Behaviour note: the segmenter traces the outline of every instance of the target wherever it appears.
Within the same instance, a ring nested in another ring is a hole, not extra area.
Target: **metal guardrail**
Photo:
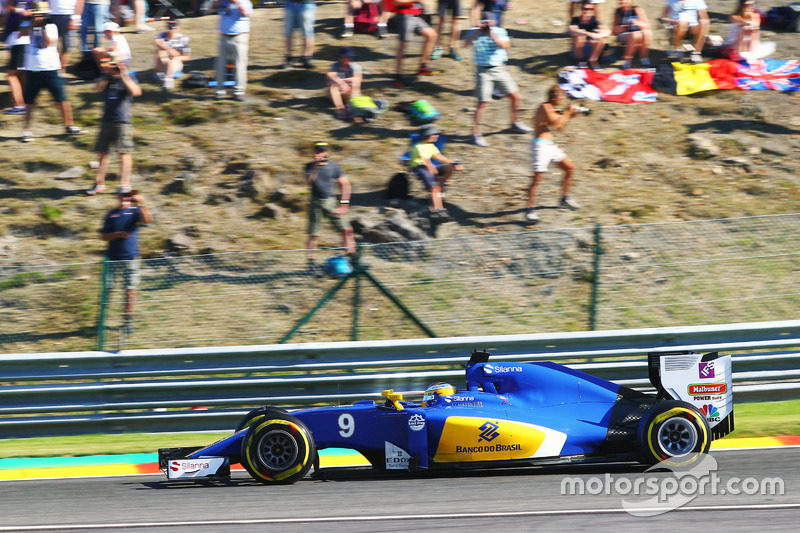
[[[80,434],[96,432],[214,430],[230,430],[250,406],[265,404],[294,407],[303,405],[348,403],[360,399],[380,398],[379,391],[389,388],[410,393],[422,391],[431,381],[448,380],[459,383],[471,349],[487,349],[495,360],[555,360],[582,371],[632,387],[649,388],[645,352],[688,350],[732,352],[736,400],[769,400],[800,396],[800,325],[800,320],[790,321],[573,333],[350,342],[187,349],[0,355],[0,429],[7,438],[48,434]]]

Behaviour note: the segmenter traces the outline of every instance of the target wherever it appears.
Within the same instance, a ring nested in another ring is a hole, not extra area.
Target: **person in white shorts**
[[[565,172],[562,182],[562,195],[560,207],[575,210],[581,207],[576,201],[570,198],[569,193],[572,175],[576,166],[556,144],[551,130],[560,131],[566,126],[572,116],[578,113],[577,107],[571,105],[561,113],[555,107],[565,99],[565,93],[557,84],[548,90],[548,100],[540,105],[533,118],[534,136],[531,142],[532,168],[533,172],[532,179],[529,189],[527,207],[525,218],[529,223],[537,223],[540,219],[534,208],[539,184],[550,163],[554,163]]]
[[[673,29],[673,50],[666,55],[673,59],[682,57],[681,43],[688,32],[694,36],[694,50],[691,54],[691,60],[695,63],[701,63],[703,59],[701,54],[710,25],[710,21],[707,10],[707,6],[704,0],[666,0],[661,20],[671,25]]]

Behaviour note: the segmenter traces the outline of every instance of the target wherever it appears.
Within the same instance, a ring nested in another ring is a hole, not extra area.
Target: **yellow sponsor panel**
[[[545,432],[532,426],[501,419],[494,419],[467,417],[449,417],[446,421],[434,458],[436,462],[444,463],[449,462],[492,461],[533,457],[545,439]]]

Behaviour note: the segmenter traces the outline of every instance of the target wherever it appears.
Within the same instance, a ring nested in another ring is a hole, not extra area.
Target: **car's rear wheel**
[[[236,432],[240,431],[250,426],[257,419],[269,415],[288,415],[287,411],[281,408],[266,406],[262,406],[252,410],[242,418],[237,427]]]
[[[264,484],[290,484],[304,477],[314,462],[316,455],[315,445],[310,430],[297,418],[283,414],[276,414],[256,419],[250,426],[242,442],[241,463],[254,479]]]
[[[640,421],[637,431],[637,438],[644,463],[655,463],[667,460],[670,465],[681,466],[691,464],[699,458],[699,453],[708,453],[711,440],[710,428],[703,414],[689,403],[678,401],[664,401],[653,406]]]

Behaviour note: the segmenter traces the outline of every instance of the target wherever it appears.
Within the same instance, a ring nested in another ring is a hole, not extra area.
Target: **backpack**
[[[800,3],[793,3],[788,6],[773,7],[766,14],[766,21],[769,26],[775,29],[782,30],[789,30],[800,31],[800,23],[797,22],[800,17]]]
[[[405,172],[398,172],[390,179],[387,185],[386,195],[388,200],[397,199],[405,200],[409,197],[409,183],[408,174]]]
[[[348,113],[353,117],[361,117],[370,120],[375,118],[388,107],[388,103],[384,100],[373,101],[373,99],[367,96],[358,96],[350,99],[348,105]]]
[[[183,81],[183,88],[190,89],[200,88],[204,88],[208,87],[208,77],[205,73],[198,71],[191,71],[188,75]]]
[[[425,124],[433,122],[439,118],[440,114],[428,101],[423,99],[421,100],[414,101],[411,105],[408,112],[412,122],[418,125]]]
[[[379,10],[378,5],[373,3],[374,4],[362,4],[361,9],[355,14],[354,21],[354,29],[355,33],[366,34],[375,33],[377,30],[377,23],[379,16]]]
[[[345,277],[353,271],[353,268],[348,257],[341,255],[334,255],[325,262],[323,269],[326,273],[332,277],[339,278]]]

